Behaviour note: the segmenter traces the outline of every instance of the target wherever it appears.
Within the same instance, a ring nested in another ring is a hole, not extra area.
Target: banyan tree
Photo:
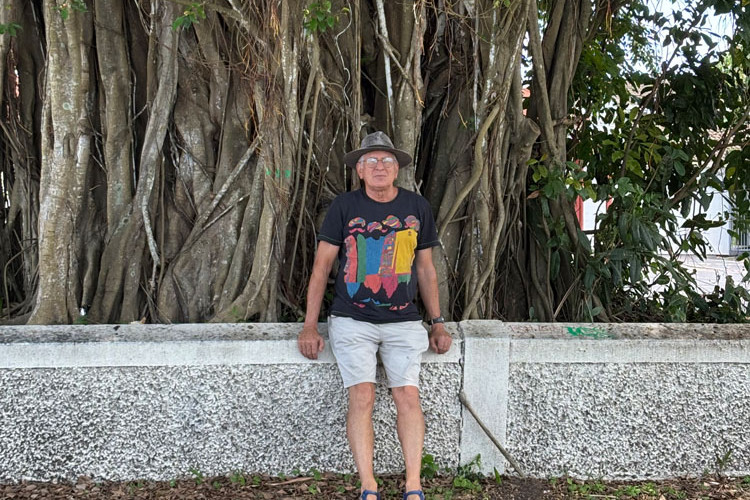
[[[592,193],[597,180],[573,146],[581,143],[587,117],[576,82],[592,64],[584,55],[617,53],[618,29],[632,29],[647,12],[640,3],[617,0],[300,1],[272,0],[4,0],[0,15],[0,72],[1,98],[0,163],[2,302],[3,319],[32,323],[117,322],[296,321],[304,308],[305,288],[314,256],[316,231],[333,196],[358,185],[341,160],[369,132],[382,129],[415,158],[414,167],[400,171],[399,185],[422,193],[433,207],[442,243],[434,255],[441,279],[442,309],[453,319],[485,318],[554,320],[617,319],[617,299],[602,292],[618,280],[587,276],[601,251],[613,251],[620,243],[595,248],[576,220],[569,188]],[[560,172],[564,189],[554,189],[550,172]],[[729,124],[741,135],[747,115]],[[639,95],[648,110],[648,88]],[[600,188],[613,176],[599,175]],[[624,263],[624,275],[637,263]]]

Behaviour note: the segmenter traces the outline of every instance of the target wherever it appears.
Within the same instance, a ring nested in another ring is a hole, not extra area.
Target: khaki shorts
[[[428,335],[421,321],[407,321],[394,323],[378,324],[358,321],[347,317],[331,316],[328,323],[329,340],[346,388],[361,383],[368,382],[375,383],[378,352],[386,372],[389,387],[414,386],[418,387],[422,355],[429,347]]]

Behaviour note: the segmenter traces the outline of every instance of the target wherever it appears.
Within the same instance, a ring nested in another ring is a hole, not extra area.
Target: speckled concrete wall
[[[721,472],[735,475],[750,470],[750,370],[747,365],[728,364],[720,365],[668,363],[658,364],[546,364],[519,363],[511,367],[510,384],[513,389],[509,403],[508,444],[528,473],[537,476],[559,476],[567,473],[573,476],[619,478],[659,478],[699,474],[703,471],[716,472],[726,456],[726,469]]]
[[[305,360],[296,350],[297,325],[107,325],[58,327],[0,327],[0,482],[52,478],[169,479],[189,475],[191,468],[208,475],[239,471],[277,474],[311,470],[353,471],[345,434],[346,395],[329,349],[316,361]],[[514,472],[458,400],[461,389],[487,426],[531,476],[544,477],[568,473],[580,477],[641,478],[699,474],[722,466],[724,474],[750,475],[750,325],[548,325],[469,321],[448,326],[457,340],[448,355],[424,355],[421,385],[427,428],[425,448],[444,467],[454,467],[481,455],[484,471]],[[382,383],[377,387],[375,465],[379,472],[401,472],[403,465],[395,429],[395,409]]]
[[[487,415],[490,426],[525,472],[536,477],[568,475],[586,478],[631,479],[663,478],[717,472],[739,477],[750,474],[750,325],[681,325],[625,324],[616,325],[510,324],[487,322],[461,322],[465,348],[465,392],[473,391],[481,415]],[[514,472],[482,432],[465,416],[462,432],[462,463],[479,454],[485,458],[484,472],[490,473],[495,466],[501,471]],[[491,390],[483,389],[474,379],[497,380]]]
[[[273,325],[263,332],[248,331],[245,326],[181,325],[168,332],[161,328],[149,335],[147,327],[97,327],[61,334],[48,327],[26,331],[16,328],[0,332],[0,483],[23,479],[50,480],[54,478],[75,479],[80,476],[111,479],[169,479],[189,475],[191,468],[209,476],[239,471],[277,474],[311,470],[350,471],[354,469],[345,435],[346,394],[329,351],[324,352],[319,362],[308,361],[296,352],[296,326]],[[460,403],[455,399],[461,382],[458,347],[446,357],[426,356],[422,372],[422,395],[427,428],[425,448],[444,464],[458,466],[459,454]],[[395,428],[395,407],[383,384],[379,384],[374,418],[377,441],[375,464],[380,472],[398,472],[404,470]]]

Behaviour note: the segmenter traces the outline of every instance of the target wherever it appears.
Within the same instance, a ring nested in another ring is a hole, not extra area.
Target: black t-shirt
[[[439,244],[432,212],[427,200],[415,193],[399,188],[396,198],[389,202],[382,203],[369,198],[363,189],[344,193],[336,197],[327,213],[317,239],[339,246],[339,270],[336,278],[334,299],[331,309],[331,314],[374,323],[387,323],[422,319],[414,302],[417,289],[417,278],[415,260],[416,251],[432,247]]]

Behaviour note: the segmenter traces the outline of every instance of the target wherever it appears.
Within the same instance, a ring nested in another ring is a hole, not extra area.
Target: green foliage
[[[316,481],[320,481],[322,480],[322,476],[321,472],[317,469],[316,468],[312,468],[309,473],[313,478]]]
[[[133,481],[128,483],[127,486],[128,493],[130,496],[134,496],[138,490],[143,489],[146,485],[147,484],[143,481],[138,480],[140,481]]]
[[[709,0],[675,11],[673,17],[651,12],[643,5],[630,5],[613,18],[583,51],[571,93],[570,104],[583,118],[573,132],[568,153],[581,167],[577,172],[573,165],[555,166],[531,162],[530,199],[538,195],[550,236],[538,235],[550,250],[550,274],[555,277],[565,259],[582,271],[580,282],[585,299],[575,317],[590,321],[603,309],[593,306],[592,297],[599,297],[610,317],[621,320],[704,321],[747,321],[749,291],[732,281],[704,296],[696,291],[695,279],[676,258],[681,252],[707,256],[706,230],[732,222],[730,233],[735,237],[750,229],[750,168],[750,135],[745,114],[750,93],[750,64],[745,52],[750,45],[750,14],[736,2]],[[593,246],[584,235],[572,242],[560,220],[555,220],[545,205],[558,197],[576,198],[609,201],[607,211],[599,216]],[[727,40],[732,58],[725,55],[703,21],[710,6],[718,13],[732,13],[737,31]],[[717,219],[708,218],[707,211],[716,193],[724,193],[727,211]],[[678,55],[657,67],[654,48],[663,44]],[[581,249],[587,258],[579,260]]]
[[[56,7],[56,9],[60,15],[63,20],[67,20],[69,16],[72,11],[81,12],[87,12],[88,10],[84,0],[67,0],[61,5]]]
[[[567,491],[574,495],[586,495],[591,492],[589,484],[585,482],[579,482],[571,478],[567,478],[566,482],[567,484]]]
[[[340,14],[349,12],[348,8],[344,8],[337,14],[332,13],[332,4],[330,0],[324,0],[312,3],[303,10],[304,19],[303,26],[309,32],[318,32],[322,33],[326,32],[329,28],[333,28],[338,21]]]
[[[453,482],[453,486],[456,488],[477,492],[481,490],[480,480],[483,478],[480,472],[481,466],[481,458],[479,454],[470,462],[458,467]]]
[[[0,23],[0,35],[16,36],[18,31],[22,28],[20,24],[13,22],[11,22],[6,24]]]
[[[237,485],[241,486],[245,486],[246,482],[246,480],[245,476],[241,472],[237,471],[233,473],[232,473],[229,478],[231,483]]]
[[[732,450],[727,450],[723,455],[715,454],[716,464],[716,471],[717,475],[722,476],[733,460]]]
[[[728,275],[723,288],[717,285],[712,292],[704,295],[691,291],[687,292],[690,300],[687,306],[686,320],[693,322],[704,321],[716,323],[742,323],[750,321],[750,293],[745,287],[736,285],[732,277]]]
[[[535,183],[529,186],[532,191],[531,198],[542,193],[546,199],[554,199],[564,194],[567,199],[572,201],[577,196],[586,199],[596,200],[597,195],[593,188],[591,179],[579,164],[570,161],[563,165],[554,165],[550,166],[542,162],[531,159],[529,165],[533,171],[532,179]]]
[[[493,468],[494,477],[495,483],[499,485],[502,484],[502,477],[497,468]]]
[[[202,472],[196,468],[192,467],[189,471],[193,477],[193,481],[194,480],[196,485],[200,485],[204,483],[205,482],[205,478]]]
[[[206,18],[205,10],[202,3],[194,2],[187,7],[182,16],[177,17],[172,24],[172,29],[176,31],[181,28],[189,28],[194,23]]]
[[[617,497],[631,497],[636,498],[640,496],[642,492],[642,488],[638,485],[630,485],[619,488],[613,493]]]
[[[427,479],[431,479],[437,476],[439,472],[439,466],[435,463],[434,456],[430,454],[424,454],[422,458],[421,470],[420,477]]]

